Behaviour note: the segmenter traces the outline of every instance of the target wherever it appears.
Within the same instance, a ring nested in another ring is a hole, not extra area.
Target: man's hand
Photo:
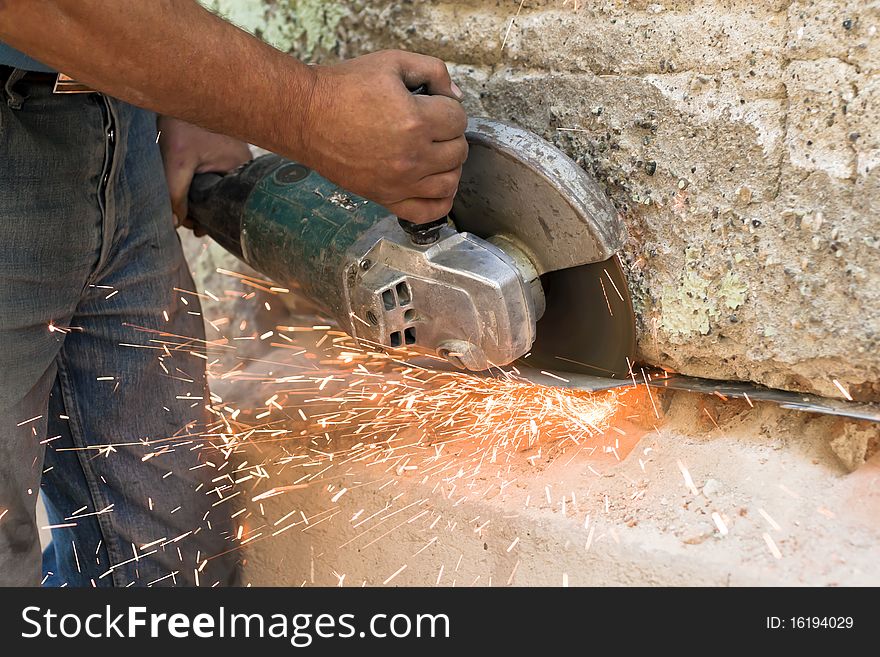
[[[158,126],[160,131],[159,140],[176,226],[181,225],[191,229],[196,228],[188,217],[188,191],[194,175],[204,173],[227,173],[252,159],[251,151],[247,144],[236,139],[208,131],[180,120],[169,117],[160,117]]]
[[[451,82],[444,63],[434,58],[394,51],[376,53],[328,67],[310,67],[278,51],[205,10],[194,0],[114,0],[111,12],[105,0],[0,0],[0,40],[100,91],[163,115],[174,116],[222,134],[228,134],[307,165],[340,185],[381,204],[408,220],[424,222],[440,218],[450,209],[467,151],[464,134],[467,119],[459,104],[460,92]],[[408,92],[425,84],[429,95],[414,96]]]
[[[377,202],[403,218],[420,223],[436,220],[449,212],[459,183],[462,165],[467,158],[468,146],[464,135],[468,120],[459,102],[462,93],[451,80],[445,64],[440,59],[399,51],[386,51],[367,55],[332,66],[315,67],[316,79],[301,126],[304,160],[323,175],[352,192]],[[411,91],[425,85],[427,95],[413,95]]]

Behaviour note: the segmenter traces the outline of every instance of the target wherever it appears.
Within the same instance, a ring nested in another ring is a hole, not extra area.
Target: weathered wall
[[[630,236],[625,257],[639,319],[641,355],[645,360],[693,375],[754,380],[769,385],[841,396],[835,378],[857,399],[880,399],[880,113],[880,3],[876,0],[724,0],[648,2],[562,0],[421,2],[278,0],[205,0],[281,48],[320,60],[382,48],[399,47],[437,55],[450,61],[471,112],[514,121],[554,141],[598,177],[625,218]]]

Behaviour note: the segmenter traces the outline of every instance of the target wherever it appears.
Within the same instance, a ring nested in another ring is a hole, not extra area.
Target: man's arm
[[[239,138],[307,164],[350,191],[365,196],[414,221],[429,221],[445,214],[451,205],[467,150],[463,135],[467,119],[459,104],[460,92],[450,80],[444,62],[428,57],[395,51],[376,53],[328,67],[310,67],[274,49],[202,8],[195,0],[114,0],[0,0],[0,40],[103,92],[142,107],[182,119],[220,133]],[[427,83],[430,96],[413,96],[407,91]]]

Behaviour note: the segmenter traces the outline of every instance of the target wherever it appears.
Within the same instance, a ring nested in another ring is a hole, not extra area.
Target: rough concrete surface
[[[589,2],[573,0],[393,2],[351,0],[315,3],[311,0],[211,0],[207,3],[281,48],[321,62],[380,48],[404,48],[445,57],[466,94],[469,112],[511,120],[552,140],[598,177],[625,219],[630,237],[624,254],[639,321],[641,358],[690,375],[755,381],[772,386],[843,397],[835,379],[856,399],[880,400],[880,219],[880,102],[880,3],[875,0],[775,0],[759,3],[738,0]]]

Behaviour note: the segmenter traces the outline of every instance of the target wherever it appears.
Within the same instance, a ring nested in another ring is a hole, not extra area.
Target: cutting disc
[[[607,260],[547,273],[541,279],[547,302],[546,312],[537,324],[537,337],[530,354],[519,361],[530,368],[580,373],[595,376],[623,378],[629,376],[629,369],[635,354],[635,319],[626,280],[617,255]]]
[[[516,126],[497,120],[477,117],[470,120],[466,136],[471,150],[462,171],[459,189],[451,214],[458,230],[472,233],[482,238],[502,236],[511,240],[527,254],[539,274],[605,260],[619,251],[623,244],[625,233],[622,221],[597,181],[554,145],[536,135]]]
[[[524,364],[533,368],[603,377],[627,377],[635,349],[635,322],[626,280],[616,255],[623,246],[625,233],[622,220],[597,181],[555,146],[536,135],[511,124],[489,118],[472,118],[466,131],[471,153],[463,168],[459,191],[451,214],[457,228],[489,240],[513,245],[523,253],[539,276],[546,300],[546,311],[537,324],[537,339]]]

